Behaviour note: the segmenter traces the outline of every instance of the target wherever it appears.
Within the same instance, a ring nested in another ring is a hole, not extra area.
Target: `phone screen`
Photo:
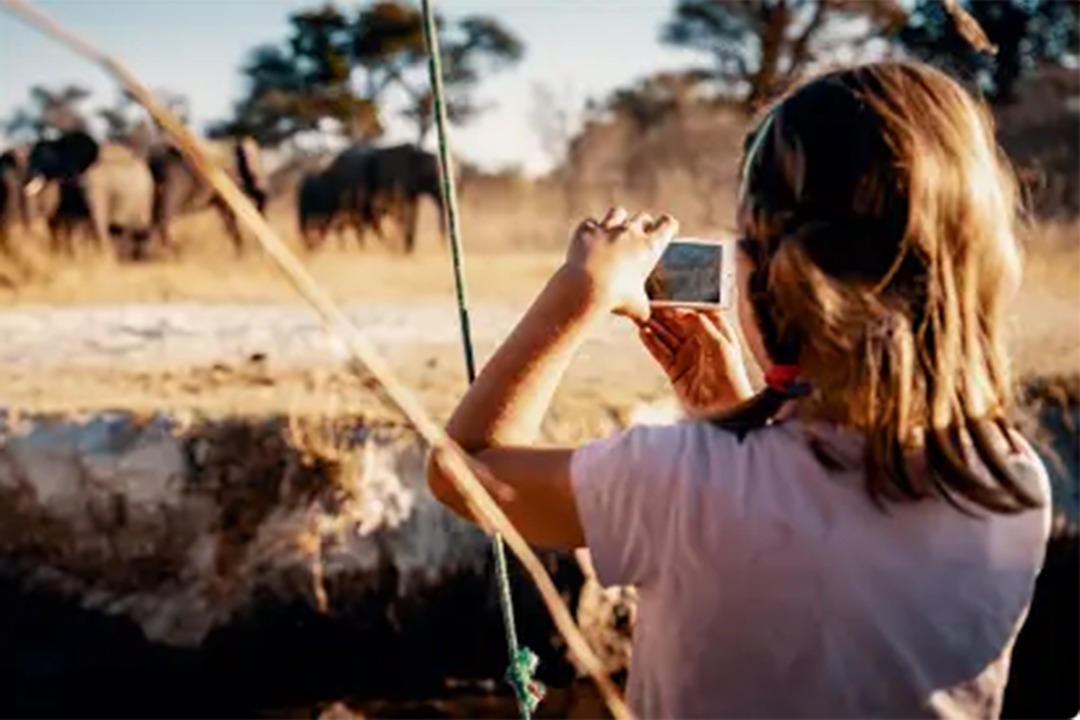
[[[694,304],[721,305],[724,252],[720,245],[695,242],[681,242],[677,240],[670,243],[646,282],[646,292],[650,301],[678,304]]]

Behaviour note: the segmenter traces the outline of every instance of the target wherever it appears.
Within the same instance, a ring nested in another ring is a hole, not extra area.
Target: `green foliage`
[[[353,43],[356,60],[376,73],[389,71],[384,65],[400,65],[422,62],[426,52],[424,42],[421,14],[417,8],[397,2],[381,1],[359,11]],[[444,23],[438,22],[439,30],[444,30]]]
[[[345,135],[353,139],[365,139],[379,135],[381,131],[374,102],[354,92],[352,84],[351,24],[343,13],[331,4],[290,15],[290,34],[283,43],[256,47],[251,53],[242,71],[248,82],[247,93],[235,107],[233,119],[209,129],[212,136],[251,135],[262,145],[276,145],[300,132],[319,129],[326,120],[337,121]]]
[[[402,90],[408,99],[400,114],[415,123],[420,143],[427,136],[433,122],[433,104],[426,69],[426,52],[420,12],[414,7],[397,2],[383,1],[361,10],[357,22],[354,51],[358,61],[368,72],[370,86],[377,96],[392,87]],[[491,16],[469,16],[450,27],[441,17],[436,20],[439,29],[445,87],[447,91],[447,114],[452,123],[466,123],[481,111],[474,99],[474,91],[485,74],[499,71],[520,61],[524,53],[522,41]]]
[[[432,105],[426,72],[426,53],[420,13],[412,4],[383,0],[362,6],[352,19],[332,4],[294,14],[290,19],[291,33],[284,43],[262,46],[253,50],[242,72],[248,80],[247,94],[236,106],[234,119],[215,128],[215,134],[250,134],[263,144],[277,144],[301,131],[319,129],[326,120],[336,121],[351,140],[367,140],[382,133],[380,111],[394,91],[407,98],[400,114],[416,123],[420,141],[426,136],[432,124]],[[448,97],[448,112],[453,122],[466,122],[479,111],[472,97],[482,78],[519,60],[523,52],[521,41],[491,17],[468,17],[452,25],[440,21]]]
[[[708,64],[694,71],[704,80],[712,83],[721,95],[743,101],[752,109],[789,85],[815,63],[829,59],[838,49],[855,50],[898,24],[905,16],[896,0],[876,0],[869,2],[854,0],[678,0],[672,16],[662,28],[661,39],[669,44],[698,52],[708,57]]]
[[[1012,99],[1015,84],[1025,74],[1046,63],[1058,63],[1078,53],[1078,23],[1080,19],[1080,4],[1074,0],[999,0],[995,2],[961,2],[998,50],[994,55],[976,51],[959,31],[955,20],[939,0],[917,0],[907,23],[896,35],[896,41],[915,56],[942,67],[970,84],[981,87],[993,101],[1006,102]]]
[[[617,89],[608,99],[605,109],[631,119],[640,130],[646,130],[658,124],[670,114],[677,111],[681,106],[694,101],[694,93],[698,86],[709,79],[710,74],[700,71],[690,71],[678,73],[661,73],[647,77],[633,85]]]
[[[957,15],[948,11],[942,0],[678,0],[661,36],[664,42],[700,53],[709,60],[699,71],[704,81],[713,83],[722,95],[742,100],[752,109],[786,87],[813,66],[828,61],[841,49],[849,56],[870,40],[881,39],[946,69],[971,84],[981,86],[994,100],[1005,101],[1011,98],[1013,86],[1023,74],[1047,62],[1055,63],[1077,55],[1080,3],[1075,0],[958,0],[997,48],[996,56],[977,50],[957,25]]]
[[[106,139],[128,145],[137,150],[146,151],[154,144],[163,140],[160,130],[146,112],[130,93],[122,90],[112,105],[98,108],[96,114],[104,122]],[[186,96],[168,90],[158,89],[155,93],[158,102],[184,124],[190,122],[190,107]]]
[[[3,121],[4,133],[13,140],[32,142],[39,139],[50,132],[61,132],[86,128],[86,121],[80,106],[90,94],[88,90],[80,86],[68,84],[54,90],[43,86],[34,86],[29,90],[30,101],[26,106],[16,109],[11,116]]]

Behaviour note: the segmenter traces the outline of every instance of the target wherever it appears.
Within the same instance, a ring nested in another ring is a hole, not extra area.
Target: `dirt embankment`
[[[431,717],[508,712],[506,692],[499,694],[503,644],[486,540],[474,528],[451,517],[427,493],[423,473],[424,447],[413,434],[399,426],[366,424],[358,418],[190,420],[116,413],[81,417],[5,417],[0,425],[0,633],[9,651],[0,656],[0,709],[9,714],[160,714],[163,706],[177,714],[280,714],[282,708],[315,708],[340,698],[388,717],[417,711]],[[566,555],[547,554],[549,568],[611,671],[625,671],[635,608],[634,592],[615,588],[603,591],[587,581],[589,564]],[[1031,435],[1061,456],[1050,461],[1057,507],[1076,519],[1079,393],[1076,381],[1033,383],[1025,396]],[[574,672],[530,583],[519,574],[514,584],[523,641],[542,655],[542,678],[560,690],[544,711],[564,715],[576,698]],[[1055,628],[1063,580],[1043,581],[1032,614]],[[1046,661],[1041,644],[1029,640],[1013,672],[1026,674],[1031,689],[1031,665]]]
[[[280,419],[182,423],[166,418],[117,414],[85,418],[4,419],[0,427],[0,631],[6,651],[0,658],[0,709],[5,714],[254,716],[346,698],[414,701],[470,692],[497,698],[504,651],[487,541],[475,528],[451,516],[427,493],[423,473],[425,449],[411,432],[388,426],[363,426],[347,418],[325,423]],[[548,618],[526,579],[514,578],[522,639],[542,656],[542,676],[555,686],[570,687],[574,678]],[[572,556],[546,555],[557,582],[572,601],[584,580]]]

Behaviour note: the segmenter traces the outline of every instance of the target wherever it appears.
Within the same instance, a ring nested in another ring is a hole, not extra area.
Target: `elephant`
[[[323,170],[303,175],[297,189],[297,215],[300,232],[305,248],[310,251],[321,245],[327,234],[333,229],[338,228],[348,220],[344,205],[342,194],[335,189],[334,178]]]
[[[35,197],[48,187],[53,193],[45,208],[53,250],[72,254],[74,250],[72,239],[76,231],[86,227],[101,250],[113,250],[109,242],[115,234],[119,253],[138,259],[144,251],[151,227],[153,192],[152,176],[144,160],[127,147],[116,143],[99,144],[92,136],[82,130],[65,133],[54,139],[45,139],[34,144],[30,150],[25,179],[26,196]]]
[[[429,196],[438,207],[441,237],[445,242],[446,232],[439,160],[434,155],[410,143],[373,149],[367,161],[367,188],[365,214],[378,234],[382,236],[381,220],[386,214],[396,215],[405,232],[405,252],[411,255],[415,250],[419,199],[425,195]]]
[[[353,225],[361,241],[366,228],[371,227],[384,242],[383,219],[388,215],[395,215],[405,234],[404,248],[408,254],[414,252],[419,199],[425,195],[430,196],[439,209],[440,226],[444,239],[445,233],[438,159],[433,155],[413,145],[404,144],[386,147],[354,145],[345,149],[321,172],[308,175],[301,184],[297,195],[299,223],[307,248],[314,248],[334,222]]]
[[[9,234],[11,227],[16,221],[20,222],[23,230],[28,231],[30,222],[30,213],[28,203],[23,188],[28,153],[26,147],[15,147],[0,154],[0,254],[9,251]]]
[[[194,173],[178,149],[167,144],[153,149],[150,154],[149,163],[154,182],[153,214],[155,233],[163,250],[170,251],[174,249],[169,230],[171,222],[177,217],[211,208],[219,214],[238,256],[244,253],[244,240],[235,217],[221,198]],[[267,196],[264,179],[257,163],[257,149],[246,139],[237,143],[234,156],[227,165],[226,171],[254,203],[260,213],[264,213]]]
[[[369,201],[369,164],[374,150],[369,146],[353,145],[342,151],[324,168],[305,174],[300,181],[297,192],[297,204],[298,222],[305,247],[309,250],[314,250],[331,230],[351,227],[356,234],[358,243],[362,245],[366,228],[374,225],[370,212],[372,205]]]

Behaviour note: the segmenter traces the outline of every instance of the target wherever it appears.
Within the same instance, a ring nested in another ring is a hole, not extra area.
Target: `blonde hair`
[[[1041,500],[1014,478],[1003,459],[1002,444],[1016,451],[1007,414],[1011,403],[1010,373],[1001,340],[1002,310],[1019,283],[1020,262],[1015,233],[1019,215],[1015,181],[997,145],[989,113],[956,82],[930,66],[886,61],[832,72],[799,86],[773,105],[747,141],[741,209],[745,251],[750,255],[749,299],[770,359],[778,365],[799,365],[812,390],[799,404],[799,412],[861,430],[867,438],[864,458],[868,493],[877,503],[940,497],[968,510],[971,504],[996,512],[1016,512],[1041,505]],[[788,398],[771,388],[714,421],[722,427],[745,433],[770,421]],[[916,447],[926,453],[927,473],[909,473],[906,462]],[[969,443],[989,473],[989,481],[973,469],[964,448]],[[814,445],[821,461],[837,463],[823,446]]]

